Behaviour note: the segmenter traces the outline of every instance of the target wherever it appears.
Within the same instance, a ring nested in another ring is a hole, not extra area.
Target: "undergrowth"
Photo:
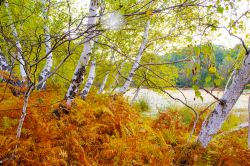
[[[245,145],[247,132],[246,130],[241,130],[221,138],[214,140],[207,149],[201,148],[194,140],[187,144],[187,140],[193,123],[193,115],[179,111],[172,110],[160,114],[157,119],[153,119],[141,116],[136,107],[130,106],[126,100],[121,96],[116,96],[95,95],[95,92],[90,93],[87,100],[76,99],[71,108],[67,108],[62,101],[60,101],[62,95],[52,88],[42,92],[34,92],[31,97],[27,111],[28,113],[23,126],[22,135],[20,140],[16,140],[16,130],[19,117],[20,117],[22,104],[22,97],[15,97],[7,91],[4,94],[1,88],[0,98],[5,98],[1,100],[0,119],[0,160],[5,159],[15,153],[15,157],[11,160],[5,160],[4,165],[126,165],[190,165],[250,165],[250,154]],[[193,138],[196,138],[201,125],[200,121]],[[18,148],[14,151],[17,144]]]
[[[138,111],[143,112],[149,112],[151,109],[150,105],[146,99],[142,98],[138,100],[134,103],[134,105]]]

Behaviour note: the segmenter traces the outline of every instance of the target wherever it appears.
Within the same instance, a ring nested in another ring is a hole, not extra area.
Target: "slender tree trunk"
[[[146,77],[149,70],[149,66],[147,66],[147,70],[146,70],[144,79],[142,80],[139,86],[136,91],[136,92],[132,100],[131,101],[132,105],[133,104],[138,96],[140,91],[143,84],[147,79]],[[151,61],[150,62],[151,64]]]
[[[248,108],[248,117],[249,115],[248,120],[248,149],[250,149],[250,97],[249,95]]]
[[[43,9],[42,11],[45,23],[44,28],[44,33],[46,52],[47,57],[46,62],[46,64],[43,69],[41,73],[40,74],[39,78],[39,82],[45,78],[51,71],[51,70],[53,63],[53,56],[51,50],[51,37],[49,32],[49,28],[46,22],[48,21],[48,8],[46,6],[46,1],[44,0],[42,0],[43,5]],[[46,81],[44,81],[41,85],[37,87],[38,90],[45,89],[46,89]]]
[[[90,3],[89,11],[89,15],[88,19],[87,28],[88,32],[84,42],[84,49],[79,60],[76,68],[75,69],[74,74],[72,80],[65,97],[67,101],[67,103],[69,106],[76,95],[81,84],[84,78],[84,75],[86,71],[86,65],[88,64],[94,43],[94,38],[96,34],[95,32],[96,20],[97,20],[96,17],[98,13],[98,0],[91,0]]]
[[[24,102],[22,110],[21,118],[20,118],[17,130],[17,135],[15,136],[19,139],[21,136],[21,132],[22,128],[27,112],[28,101],[31,93],[33,91],[34,87],[34,85],[31,85],[26,92],[24,98]]]
[[[91,63],[91,65],[87,81],[84,87],[84,88],[81,93],[81,98],[85,100],[89,92],[94,80],[95,76],[96,61],[94,60],[92,60]]]
[[[109,76],[109,72],[108,71],[104,78],[102,83],[99,89],[98,94],[102,94],[104,89]]]
[[[23,80],[23,81],[27,81],[26,80],[27,77],[26,72],[24,68],[25,66],[25,62],[22,55],[23,52],[22,49],[18,36],[18,34],[15,26],[12,22],[11,25],[11,27],[12,33],[15,39],[16,43],[17,54],[17,58],[20,64],[20,73]],[[5,3],[5,7],[7,8],[8,12],[8,16],[10,21],[13,21],[9,7],[8,1],[6,0]]]
[[[115,76],[114,81],[114,83],[112,83],[111,88],[116,88],[118,86],[119,82],[119,77],[120,73],[119,72],[123,67],[125,63],[125,59],[124,61],[122,61],[121,65],[120,65],[118,70],[117,68],[118,71]]]
[[[140,85],[137,89],[135,94],[132,100],[131,99],[131,104],[133,104],[138,96],[141,89],[141,87]]]
[[[199,135],[198,140],[201,144],[205,148],[211,140],[214,134],[216,134],[221,127],[222,124],[225,120],[235,104],[242,93],[245,87],[248,83],[250,79],[250,53],[248,52],[245,57],[244,62],[239,70],[235,70],[231,83],[229,84],[227,90],[226,88],[222,97],[216,107],[210,114],[208,118],[203,122],[201,130]]]
[[[2,52],[1,48],[0,50],[0,70],[4,71],[11,72],[11,68],[12,69],[10,65],[8,63]]]
[[[143,37],[143,41],[142,42],[137,56],[133,66],[130,72],[128,77],[123,86],[119,89],[119,93],[125,93],[128,89],[131,83],[136,70],[139,66],[139,63],[141,59],[143,51],[145,50],[146,45],[148,38],[149,29],[150,23],[150,19],[149,19],[146,24]]]

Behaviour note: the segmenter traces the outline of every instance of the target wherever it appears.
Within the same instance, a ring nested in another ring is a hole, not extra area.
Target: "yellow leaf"
[[[149,11],[146,11],[146,16],[149,17],[152,15],[152,11],[151,10],[147,10]]]
[[[217,73],[216,72],[216,67],[212,66],[209,68],[209,72],[213,74]]]

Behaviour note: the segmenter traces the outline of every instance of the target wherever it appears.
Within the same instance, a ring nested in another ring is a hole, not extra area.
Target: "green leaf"
[[[189,67],[186,71],[186,75],[189,77],[191,74],[191,69]]]
[[[196,76],[193,76],[192,81],[194,82],[198,80],[198,75],[194,75]]]
[[[195,55],[198,56],[200,55],[200,48],[196,46],[194,47]]]
[[[221,14],[223,14],[224,8],[220,6],[217,7],[217,12]]]
[[[198,98],[200,98],[203,102],[203,97],[201,96],[201,92],[199,91],[199,87],[197,85],[193,85],[192,88],[193,88],[195,92],[195,96]]]
[[[193,85],[192,87],[195,91],[199,90],[199,87],[197,85]]]
[[[209,5],[207,9],[209,10],[214,6],[211,5]]]
[[[210,75],[208,75],[205,79],[206,83],[209,83],[211,80],[212,79]]]
[[[193,38],[189,36],[187,37],[186,38],[188,42],[192,42],[192,40]]]
[[[205,55],[209,55],[211,52],[211,50],[209,46],[205,45],[204,47],[203,45],[202,51]]]
[[[216,86],[220,86],[222,81],[219,79],[215,79],[214,82]]]

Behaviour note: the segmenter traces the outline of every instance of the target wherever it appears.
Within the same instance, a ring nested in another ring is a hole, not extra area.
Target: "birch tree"
[[[139,49],[137,56],[130,72],[128,77],[123,86],[119,89],[119,93],[120,93],[124,94],[128,89],[133,79],[133,77],[137,68],[139,67],[139,64],[142,57],[142,55],[146,47],[147,42],[148,38],[149,29],[150,23],[150,18],[149,18],[146,23],[146,24],[143,36],[143,40]]]
[[[25,81],[27,76],[26,73],[24,66],[25,68],[25,62],[23,58],[23,53],[20,41],[19,40],[17,31],[15,26],[14,23],[11,23],[11,30],[15,40],[17,53],[17,59],[20,64],[20,73],[23,80],[24,81]],[[13,21],[10,10],[8,1],[6,0],[5,2],[5,6],[7,10],[9,19],[9,21],[13,22]]]
[[[209,143],[215,135],[219,130],[231,111],[233,107],[239,98],[246,86],[250,80],[250,51],[247,45],[249,38],[246,31],[243,27],[247,25],[244,24],[249,20],[248,12],[249,14],[249,8],[245,12],[239,11],[242,13],[237,13],[236,17],[232,18],[230,22],[225,26],[216,25],[211,26],[216,29],[217,29],[222,27],[228,34],[241,42],[241,47],[237,57],[238,62],[234,67],[232,74],[226,84],[222,98],[218,99],[218,103],[213,111],[209,115],[203,123],[198,137],[198,141],[203,147],[207,147]],[[232,9],[236,11],[237,5],[233,5],[231,10],[228,10],[229,14]],[[224,7],[222,10],[216,11],[222,14]],[[228,3],[228,1],[222,1],[219,3]],[[226,20],[228,18],[222,17],[222,19]]]
[[[109,71],[111,70],[107,71],[104,78],[98,91],[98,94],[102,94],[106,85],[108,79],[111,71]],[[115,59],[114,52],[111,51],[112,56],[110,58],[111,65],[113,66],[115,62]],[[117,79],[116,77],[115,79]]]
[[[8,63],[2,52],[1,47],[0,49],[0,70],[10,72],[11,71],[11,67]]]
[[[87,81],[81,93],[81,97],[82,99],[86,99],[87,96],[90,90],[90,88],[91,88],[96,74],[95,73],[96,66],[96,62],[97,61],[93,60],[91,61],[91,65]]]
[[[78,91],[79,87],[83,81],[84,75],[86,71],[86,67],[90,58],[94,44],[94,38],[96,34],[95,32],[95,28],[97,20],[98,10],[98,0],[91,0],[90,3],[89,10],[89,14],[87,24],[87,35],[84,42],[84,48],[77,65],[75,69],[73,77],[65,97],[67,101],[67,103],[69,106],[76,95]]]
[[[100,87],[98,93],[99,94],[103,93],[103,91],[104,89],[109,76],[110,71],[109,70],[106,74]]]
[[[47,58],[46,59],[46,63],[43,69],[40,74],[39,79],[39,81],[43,80],[50,72],[53,64],[53,61],[52,56],[53,58],[51,47],[51,38],[48,25],[47,26],[48,16],[48,8],[46,6],[46,0],[42,0],[42,6],[43,4],[42,13],[45,22],[44,29],[45,46]],[[47,88],[46,87],[46,81],[44,81],[39,87],[38,85],[38,90]]]
[[[1,79],[8,84],[11,84],[11,88],[10,86],[11,91],[14,96],[17,96],[23,93],[18,89],[24,84],[18,79],[18,78],[14,76],[14,72],[12,71],[12,67],[8,62],[4,56],[1,49],[0,50],[0,70],[1,72],[5,72],[6,73],[1,73],[0,75],[4,75],[2,76],[0,76]]]
[[[140,91],[143,84],[147,79],[146,77],[149,69],[149,67],[148,65],[145,73],[145,76],[138,87],[137,88],[135,94],[132,99],[131,102],[133,104],[138,96]]]
[[[123,67],[126,61],[124,59],[121,64],[118,66],[118,64],[116,68],[117,72],[115,75],[116,76],[112,76],[114,77],[114,81],[111,85],[110,88],[114,89],[111,91],[115,90],[115,87],[116,89],[119,84],[119,81],[120,71]]]
[[[249,83],[250,79],[250,52],[248,51],[247,50],[242,66],[237,70],[236,68],[235,70],[230,82],[231,82],[225,90],[223,95],[216,107],[211,113],[205,121],[203,122],[201,130],[199,134],[198,140],[201,144],[205,148],[211,140],[212,138],[218,131],[230,112],[242,93],[246,85]]]

